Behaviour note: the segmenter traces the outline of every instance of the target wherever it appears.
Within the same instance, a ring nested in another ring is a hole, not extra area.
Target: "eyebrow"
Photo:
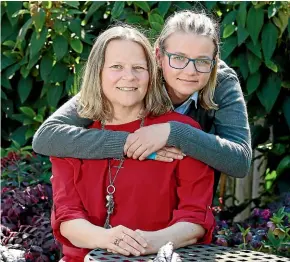
[[[198,56],[197,59],[207,59],[211,60],[213,58],[209,58],[211,57],[204,55],[200,55],[202,56]],[[181,52],[173,52],[172,54],[180,55],[185,57],[189,58],[191,57],[189,57],[185,54]]]

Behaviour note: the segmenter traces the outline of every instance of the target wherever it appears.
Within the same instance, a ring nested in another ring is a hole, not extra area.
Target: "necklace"
[[[111,161],[112,160],[108,159],[108,172],[109,184],[106,189],[107,193],[106,198],[107,203],[106,204],[107,211],[107,215],[104,226],[105,229],[109,229],[113,227],[110,224],[110,218],[114,211],[115,202],[114,199],[114,194],[116,190],[114,183],[122,167],[125,160],[124,156],[123,158],[119,159],[113,159],[115,160],[119,160],[120,162],[118,166],[112,166],[117,168],[117,170],[114,177],[112,177],[111,165]],[[144,122],[145,120],[143,116],[141,119],[140,128],[144,126]],[[104,130],[105,128],[104,129],[105,126],[104,121],[101,121],[101,129]]]

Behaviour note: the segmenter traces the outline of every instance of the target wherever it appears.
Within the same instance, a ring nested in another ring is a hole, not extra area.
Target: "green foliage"
[[[205,2],[196,4],[195,2],[129,1],[108,2],[104,1],[43,1],[17,2],[3,1],[1,5],[1,44],[2,52],[1,75],[2,127],[2,135],[3,147],[9,147],[13,141],[22,146],[30,144],[32,135],[42,122],[59,106],[70,97],[77,93],[81,69],[87,58],[94,39],[100,32],[116,21],[120,21],[141,26],[148,31],[148,36],[153,40],[161,30],[167,17],[177,10],[199,8],[203,6],[212,12],[219,18],[221,25],[221,57],[232,67],[237,70],[246,99],[253,132],[253,147],[260,145],[259,149],[269,157],[269,173],[276,170],[282,177],[285,172],[289,172],[289,151],[290,101],[289,94],[290,86],[289,63],[290,51],[289,47],[290,25],[290,2]],[[259,132],[268,135],[270,126],[274,131],[274,140],[270,147],[263,146],[268,142],[269,135],[261,136]],[[278,155],[273,151],[277,144],[284,144],[284,151]],[[257,126],[256,122],[261,119],[265,119],[263,126]],[[287,138],[281,142],[280,137]],[[270,160],[273,155],[275,161]]]

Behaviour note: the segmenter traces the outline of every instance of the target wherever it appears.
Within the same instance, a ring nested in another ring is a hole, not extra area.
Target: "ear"
[[[155,55],[157,62],[158,66],[162,67],[161,66],[161,62],[162,56],[160,48],[157,47],[155,50]]]

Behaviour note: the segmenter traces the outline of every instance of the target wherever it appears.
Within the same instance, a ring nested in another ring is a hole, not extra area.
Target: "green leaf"
[[[48,81],[48,78],[51,72],[53,65],[53,61],[49,54],[47,54],[41,59],[40,66],[40,75],[43,81],[46,82]]]
[[[20,15],[29,14],[30,14],[29,10],[23,9],[17,11],[11,16],[14,18]]]
[[[12,26],[14,26],[18,21],[18,15],[17,17],[13,17],[13,14],[20,10],[21,10],[22,6],[22,1],[6,1],[7,7],[6,5],[6,10],[8,18]]]
[[[67,53],[68,49],[68,42],[66,38],[64,36],[58,35],[58,37],[57,35],[53,41],[53,48],[57,58],[57,62],[58,61],[64,57]]]
[[[82,22],[83,27],[85,25],[86,25],[92,15],[102,6],[106,4],[106,2],[104,1],[93,1],[86,15],[84,20]]]
[[[259,72],[254,73],[256,74],[252,74],[248,77],[247,82],[247,90],[249,95],[255,92],[258,88],[260,84],[260,77],[261,77]]]
[[[59,62],[57,63],[56,63],[54,67],[53,67],[51,72],[49,76],[49,81],[54,83],[58,82],[62,82],[66,80],[68,75],[69,70],[67,66],[64,64]]]
[[[278,71],[278,67],[275,63],[270,60],[266,60],[265,63],[265,64],[267,67],[268,68],[272,70],[273,72],[277,73]]]
[[[32,137],[33,137],[33,136],[35,132],[36,131],[32,128],[29,128],[25,133],[25,139],[27,140]]]
[[[222,59],[225,60],[233,51],[237,46],[238,45],[237,41],[237,37],[236,36],[232,36],[228,38],[227,37],[222,47],[221,54]]]
[[[19,70],[21,66],[17,63],[7,68],[5,72],[7,77],[9,78],[7,79],[10,79],[14,76],[15,72]]]
[[[79,6],[79,1],[65,1],[65,5],[66,4],[74,8],[78,8]]]
[[[290,19],[288,19],[288,35],[290,38]]]
[[[241,53],[238,55],[239,67],[240,71],[245,81],[247,79],[249,72],[249,70],[247,60],[247,55],[246,57],[245,53]]]
[[[37,32],[41,32],[42,29],[45,22],[46,16],[45,12],[42,8],[38,8],[37,10],[32,16],[33,23]]]
[[[276,26],[271,23],[267,23],[264,27],[262,33],[262,48],[264,56],[266,61],[271,59],[276,47],[278,36],[278,31],[276,27]]]
[[[39,114],[37,115],[32,119],[34,120],[41,123],[43,122],[43,116]]]
[[[114,2],[114,5],[111,13],[113,18],[118,18],[122,13],[124,11],[125,3],[124,1],[118,1]]]
[[[251,74],[255,73],[259,68],[261,64],[262,61],[256,56],[250,52],[247,53],[248,62],[248,66]]]
[[[150,10],[150,8],[147,2],[145,1],[134,1],[134,3],[133,1],[134,5],[140,8],[146,12],[149,12]]]
[[[283,10],[280,10],[278,13],[278,17],[273,17],[273,21],[275,25],[279,28],[279,38],[280,38],[287,27],[289,16],[289,14]]]
[[[21,78],[19,82],[18,83],[18,94],[20,98],[21,103],[23,104],[27,99],[32,89],[32,85],[33,85],[32,79],[29,77],[25,78]]]
[[[126,20],[127,23],[132,24],[143,24],[144,22],[145,21],[143,17],[139,15],[131,14],[133,15],[129,15]]]
[[[78,17],[77,19],[74,19],[69,22],[69,29],[79,37],[81,37],[81,29],[82,29],[81,25],[81,21]]]
[[[6,78],[6,73],[7,72],[1,74],[1,86],[5,87],[7,89],[12,90],[11,84],[8,78],[7,76]]]
[[[35,56],[31,58],[30,59],[28,64],[27,67],[28,70],[31,70],[38,61],[40,58],[40,54],[38,53],[36,54],[35,55]]]
[[[14,131],[10,137],[13,142],[17,142],[20,146],[22,146],[26,143],[25,134],[28,128],[27,126],[22,126],[20,127],[15,130]]]
[[[155,13],[153,14],[149,14],[149,20],[151,27],[157,31],[161,31],[163,27],[164,22],[163,17]]]
[[[239,47],[242,43],[244,43],[246,39],[247,39],[249,35],[248,31],[244,28],[242,27],[238,27],[237,33],[238,37],[238,43]]]
[[[13,57],[7,57],[3,55],[1,57],[1,71],[17,62],[17,59]]]
[[[286,96],[288,97],[284,97],[286,98],[284,99],[282,109],[283,109],[283,113],[289,128],[290,130],[290,96]]]
[[[236,26],[232,24],[228,24],[224,29],[223,34],[223,38],[227,38],[233,34],[235,32]]]
[[[26,34],[28,30],[29,29],[30,29],[33,23],[32,19],[30,19],[32,18],[28,19],[24,25],[22,27],[19,32],[17,37],[17,41],[22,42],[25,38]]]
[[[78,39],[72,39],[70,43],[70,45],[72,48],[72,49],[78,53],[82,53],[83,49],[83,45],[81,41]]]
[[[225,26],[230,25],[235,22],[237,16],[237,12],[238,11],[234,10],[226,14],[222,22],[222,25]]]
[[[261,59],[262,59],[261,46],[259,42],[258,42],[255,46],[251,40],[250,42],[246,42],[246,47],[254,54]]]
[[[184,1],[179,1],[181,2],[176,1],[175,3],[174,1],[174,4],[177,8],[179,10],[188,10],[192,9],[192,7],[189,3]]]
[[[51,86],[48,90],[47,97],[47,101],[49,106],[56,108],[61,97],[63,91],[63,87],[61,86]]]
[[[6,94],[5,93],[2,89],[1,87],[1,99],[7,100],[8,99]]]
[[[261,103],[269,114],[274,105],[277,99],[281,89],[281,80],[279,76],[277,74],[271,73],[268,77],[265,83],[262,87],[262,89],[258,90],[257,93],[259,99]]]
[[[240,30],[240,26],[242,28],[245,28],[246,22],[247,12],[247,8],[246,10],[247,3],[245,2],[240,2],[240,4],[236,19],[237,20],[237,24],[238,24]]]
[[[30,45],[31,43],[30,50],[30,59],[32,58],[41,50],[45,43],[47,35],[48,30],[45,28],[44,28],[39,35],[34,31],[31,38]]]
[[[1,42],[3,42],[11,36],[14,32],[13,28],[10,23],[7,19],[3,19],[1,22]]]
[[[252,6],[249,11],[248,13],[246,25],[247,30],[249,33],[255,45],[258,41],[259,34],[262,28],[264,21],[264,14],[263,9],[257,9]]]
[[[73,88],[74,80],[74,76],[70,74],[67,79],[66,81],[65,88],[65,89],[67,93],[71,92],[72,86]]]
[[[61,36],[66,30],[66,23],[58,19],[56,19],[53,25],[53,27],[56,33],[60,34]]]
[[[217,2],[218,1],[206,1],[204,2],[207,9],[210,10],[211,10],[216,6]]]
[[[277,8],[275,4],[271,4],[268,8],[268,18],[270,18],[274,16],[275,16],[275,15],[277,12]]]
[[[282,174],[285,170],[289,170],[290,168],[290,155],[288,155],[284,157],[280,162],[278,166],[276,172],[277,172],[277,176],[278,175]]]
[[[6,41],[1,45],[10,47],[14,48],[15,46],[15,42],[11,40],[8,40]]]
[[[36,114],[32,108],[28,107],[21,107],[19,108],[21,112],[22,112],[27,116],[33,119],[36,115]]]
[[[163,18],[166,15],[171,5],[171,2],[169,1],[160,1],[158,5],[158,11],[162,16]]]

